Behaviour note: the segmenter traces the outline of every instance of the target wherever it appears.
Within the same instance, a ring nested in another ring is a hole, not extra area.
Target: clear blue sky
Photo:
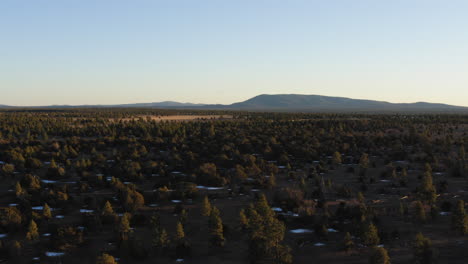
[[[316,94],[404,102],[422,101],[439,102],[468,106],[468,0],[303,0],[169,0],[163,1],[151,0],[0,0],[0,104],[22,105],[75,104],[102,104],[148,102],[170,100],[200,103],[231,103],[264,93],[289,93]]]

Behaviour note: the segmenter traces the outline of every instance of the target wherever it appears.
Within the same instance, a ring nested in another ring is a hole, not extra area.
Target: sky
[[[282,93],[313,94],[401,102],[428,101],[468,106],[468,1],[464,0],[319,0],[130,0],[0,0],[0,104],[23,106],[61,104],[108,104],[171,101],[202,103],[230,103],[242,101],[260,94],[278,94]]]

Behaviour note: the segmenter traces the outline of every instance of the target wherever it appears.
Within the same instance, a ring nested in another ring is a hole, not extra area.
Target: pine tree
[[[21,225],[23,218],[21,212],[15,207],[9,207],[5,209],[5,216],[4,220],[6,221],[6,225],[7,225],[9,229],[14,230],[18,229],[22,226]]]
[[[163,248],[167,247],[170,242],[169,239],[169,237],[166,230],[164,228],[162,229],[161,230],[160,235],[157,244],[157,246]]]
[[[267,186],[270,189],[274,188],[276,185],[276,178],[274,174],[272,173],[268,179]]]
[[[130,215],[129,213],[125,213],[121,218],[120,224],[119,225],[119,229],[120,239],[123,240],[128,240],[128,234],[129,234],[131,230],[130,225]]]
[[[211,213],[211,207],[212,207],[210,202],[207,196],[205,196],[202,203],[202,215],[205,216],[209,216]]]
[[[462,235],[464,235],[468,233],[468,217],[465,210],[465,204],[463,200],[459,200],[455,209],[452,216],[452,228]]]
[[[209,226],[211,238],[211,242],[214,246],[223,247],[225,242],[225,240],[223,232],[223,224],[221,219],[219,210],[215,207],[213,206],[212,208],[210,217],[209,222]]]
[[[249,222],[244,209],[241,209],[240,213],[239,214],[239,219],[241,228],[244,229],[248,228],[249,224]]]
[[[115,214],[111,204],[109,201],[106,201],[106,202],[103,208],[102,213],[103,216],[113,216]]]
[[[37,240],[39,237],[38,229],[37,225],[34,220],[31,220],[29,226],[28,225],[28,230],[26,235],[26,239],[29,240]]]
[[[362,235],[362,239],[363,243],[364,244],[368,246],[375,246],[379,244],[380,243],[380,239],[378,235],[378,231],[376,227],[373,223],[367,223],[369,224],[365,225]]]
[[[58,167],[54,159],[52,159],[49,166],[51,167],[49,168],[57,169],[55,168],[59,168]]]
[[[406,167],[405,169],[404,167],[401,173],[400,182],[401,187],[402,186],[406,186],[408,181],[408,176]]]
[[[169,242],[169,238],[167,233],[165,229],[162,228],[160,224],[159,215],[155,215],[151,217],[152,240],[152,246],[156,248],[157,250],[161,250],[168,246]]]
[[[179,221],[176,226],[176,234],[174,239],[176,248],[176,257],[181,258],[190,254],[190,245],[188,241],[185,237],[185,234],[183,226]]]
[[[353,245],[355,245],[353,240],[352,239],[351,234],[348,232],[346,232],[343,242],[343,246],[344,250],[348,252],[350,250],[355,246]]]
[[[98,257],[96,264],[117,264],[117,262],[114,257],[106,253],[103,253],[102,255]]]
[[[361,157],[359,163],[359,164],[362,170],[363,169],[367,169],[369,166],[369,158],[367,153],[364,153]]]
[[[267,202],[266,196],[262,194],[254,207],[253,205],[249,206],[247,216],[248,214],[248,226],[250,241],[250,256],[253,261],[266,258],[273,258],[278,263],[292,263],[292,258],[289,248],[281,244],[284,238],[285,226],[283,222],[279,221]]]
[[[112,207],[111,203],[108,201],[107,200],[102,210],[101,216],[102,214],[102,219],[103,223],[108,224],[114,224],[116,223],[118,218]]]
[[[258,200],[255,205],[255,210],[261,215],[268,219],[269,218],[274,217],[274,213],[272,209],[270,207],[267,200],[266,196],[263,194],[261,194]]]
[[[15,187],[15,193],[17,197],[20,197],[24,195],[25,193],[25,192],[22,187],[20,183],[18,182],[16,182]]]
[[[386,249],[381,247],[374,247],[372,251],[371,255],[369,259],[369,264],[391,264],[390,259],[388,255],[388,253]]]
[[[45,203],[43,207],[43,212],[42,214],[45,219],[47,219],[47,220],[52,218],[52,215],[51,210],[47,203]]]
[[[430,239],[423,236],[422,233],[418,233],[415,238],[414,245],[414,257],[415,263],[420,264],[430,264],[434,263],[435,253],[432,247],[432,243]]]
[[[421,224],[425,223],[426,221],[426,214],[424,206],[421,201],[416,201],[415,204],[414,208],[415,214],[415,222]]]
[[[424,173],[423,180],[421,185],[419,194],[420,194],[422,200],[430,204],[432,204],[436,201],[437,197],[436,190],[433,184],[432,174],[432,170],[429,165],[429,168],[426,168],[426,172]]]
[[[359,203],[363,204],[365,202],[365,198],[363,194],[361,193],[363,192],[358,192],[357,197],[357,198],[359,202]]]
[[[182,209],[182,210],[180,214],[179,221],[185,226],[187,222],[188,216],[187,210],[186,209]]]
[[[244,168],[240,165],[236,165],[234,175],[235,179],[239,181],[245,180],[247,178],[247,174],[245,172]]]
[[[341,164],[342,162],[341,155],[337,150],[335,153],[334,151],[333,158],[333,163],[336,164]]]
[[[185,238],[185,234],[183,226],[180,222],[177,222],[176,229],[176,234],[174,239],[178,244],[183,243]]]
[[[20,241],[15,240],[11,243],[9,251],[11,257],[17,257],[21,256],[22,246]]]
[[[426,172],[432,175],[433,169],[432,171],[432,167],[429,163],[425,163],[425,172]]]
[[[406,215],[406,208],[404,204],[400,201],[399,204],[399,214],[402,216]]]
[[[281,264],[292,264],[293,262],[293,260],[291,252],[291,248],[288,246],[282,245],[278,245],[278,246],[275,250],[275,257],[276,263]]]

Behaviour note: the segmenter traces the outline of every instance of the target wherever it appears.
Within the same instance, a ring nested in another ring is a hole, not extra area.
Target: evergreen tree
[[[342,162],[341,154],[337,151],[335,153],[334,151],[333,158],[333,163],[336,164],[341,164]]]
[[[234,175],[235,179],[239,181],[245,180],[247,177],[247,175],[244,168],[240,165],[236,165]]]
[[[117,264],[117,262],[114,257],[106,253],[104,253],[100,256],[99,256],[96,262],[96,264]]]
[[[131,217],[129,213],[124,213],[124,214],[121,218],[119,225],[119,229],[120,239],[123,240],[128,240],[128,236],[131,230],[130,225],[130,217]]]
[[[183,226],[180,222],[177,222],[176,227],[176,232],[175,239],[174,237],[175,242],[179,244],[183,242],[185,238],[185,234]]]
[[[375,246],[379,244],[380,243],[380,239],[378,235],[378,231],[375,225],[371,222],[364,226],[364,229],[362,235],[362,241],[364,245],[371,246]]]
[[[357,197],[357,201],[358,199],[359,203],[363,204],[365,202],[365,198],[363,194],[361,193],[363,192],[358,192]]]
[[[112,206],[110,202],[108,201],[107,200],[103,208],[102,213],[103,216],[113,216],[115,214]]]
[[[180,214],[179,220],[182,224],[184,226],[186,225],[188,217],[188,214],[186,209],[182,209],[181,213]]]
[[[276,178],[274,174],[272,173],[268,179],[267,183],[267,187],[270,189],[274,188],[276,185]]]
[[[462,235],[464,235],[468,233],[468,217],[465,210],[465,205],[463,200],[459,200],[455,209],[452,216],[452,228]]]
[[[346,232],[343,242],[343,246],[344,250],[348,252],[350,250],[355,246],[354,241],[353,241],[350,233],[348,232]]]
[[[111,203],[108,201],[107,200],[102,210],[102,214],[101,212],[103,223],[107,224],[116,223],[118,218],[112,207]]]
[[[18,182],[16,182],[15,187],[15,191],[16,197],[22,197],[25,193],[25,192],[22,187],[20,183]]]
[[[283,245],[278,245],[278,246],[275,250],[275,262],[279,264],[292,264],[293,262],[293,258],[291,252],[291,248],[287,246]]]
[[[372,251],[371,255],[369,259],[369,264],[391,264],[390,259],[388,255],[388,253],[386,249],[381,247],[374,247]]]
[[[45,220],[46,218],[47,220],[52,218],[52,215],[51,210],[47,203],[45,203],[43,207],[43,212],[42,214]]]
[[[165,229],[162,228],[160,224],[159,215],[155,215],[151,217],[152,240],[152,246],[155,247],[158,251],[162,250],[168,246],[169,242],[169,238],[167,233]]]
[[[176,232],[174,240],[175,241],[176,251],[176,256],[181,258],[190,254],[190,245],[186,238],[185,239],[185,234],[183,226],[179,221],[176,226]]]
[[[5,223],[9,230],[16,230],[21,228],[21,224],[23,219],[21,212],[15,207],[9,207],[5,209],[5,215],[4,219]]]
[[[210,202],[207,196],[205,196],[202,202],[202,215],[205,216],[210,216],[211,212],[211,207],[212,207]]]
[[[430,204],[432,204],[436,201],[437,197],[435,186],[433,184],[432,174],[432,170],[429,165],[424,174],[419,193],[422,200]]]
[[[420,264],[430,264],[434,263],[435,253],[433,248],[432,247],[432,243],[430,239],[423,236],[422,233],[418,233],[415,238],[414,245],[414,259],[415,263]]]
[[[28,230],[26,235],[26,239],[29,240],[37,240],[39,237],[38,229],[37,225],[34,220],[31,220],[29,226],[28,225]]]
[[[159,232],[157,237],[155,237],[153,241],[153,245],[157,247],[163,249],[168,246],[170,242],[169,237],[166,230],[163,227],[160,232]]]
[[[209,230],[210,228],[211,241],[212,245],[220,247],[224,246],[225,240],[223,232],[223,224],[221,219],[219,210],[215,207],[213,206],[212,208],[210,217],[209,222]]]
[[[249,224],[248,222],[249,222],[244,209],[241,209],[240,213],[239,214],[239,219],[241,228],[244,229],[248,228]]]
[[[426,214],[424,206],[421,201],[416,201],[415,203],[414,210],[415,216],[414,218],[416,223],[422,224],[426,222]]]
[[[11,243],[9,251],[11,257],[17,257],[21,256],[22,246],[20,241],[15,240]]]
[[[369,166],[369,157],[367,153],[364,153],[361,157],[359,163],[359,164],[362,170],[363,169],[367,169]]]
[[[268,219],[274,217],[274,213],[272,209],[270,207],[267,200],[266,196],[263,194],[261,194],[258,200],[255,205],[255,210],[261,215]]]
[[[292,258],[289,248],[281,244],[284,238],[285,228],[284,223],[278,220],[268,204],[266,196],[262,194],[259,198],[255,205],[248,208],[248,226],[250,241],[250,257],[253,262],[266,258],[273,258],[278,263],[292,263]]]

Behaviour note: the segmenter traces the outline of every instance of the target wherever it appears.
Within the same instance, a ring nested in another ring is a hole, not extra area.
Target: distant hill
[[[163,102],[143,103],[129,104],[117,105],[120,107],[149,107],[162,108],[167,107],[171,108],[186,107],[195,107],[204,106],[204,104],[183,103],[172,101],[163,101]]]
[[[260,111],[307,112],[345,112],[349,111],[358,112],[459,112],[468,113],[468,107],[455,106],[444,104],[422,102],[410,103],[392,103],[381,101],[346,98],[347,97],[335,97],[316,95],[286,94],[276,94],[272,95],[266,94],[262,94],[242,102],[234,103],[229,105],[213,104],[203,104],[183,103],[172,101],[168,101],[148,103],[123,104],[115,105],[78,105],[74,106],[68,105],[59,105],[36,107],[34,108],[101,108],[105,107],[110,108],[157,108],[180,109],[196,109],[201,110],[205,109],[232,110]],[[12,106],[0,105],[0,108],[10,108]]]
[[[183,103],[171,101],[162,101],[164,102],[141,103],[128,104],[108,105],[59,105],[37,106],[16,106],[0,105],[0,108],[181,108],[200,107],[205,105],[203,104]]]
[[[452,106],[452,105],[422,102],[412,103],[391,103],[383,101],[366,100],[341,97],[335,97],[316,95],[286,94],[279,94],[273,95],[263,94],[241,102],[235,103],[224,107],[216,106],[216,108],[222,108],[244,110],[265,110],[288,111],[304,111],[308,112],[315,111],[323,112],[328,111],[408,111],[468,111],[468,107]]]
[[[320,108],[328,109],[333,108],[367,108],[386,107],[392,104],[389,103],[377,101],[353,99],[341,97],[332,97],[316,95],[285,94],[272,95],[264,94],[252,98],[242,102],[232,104],[230,107],[237,108],[249,108],[272,109],[297,109]]]

